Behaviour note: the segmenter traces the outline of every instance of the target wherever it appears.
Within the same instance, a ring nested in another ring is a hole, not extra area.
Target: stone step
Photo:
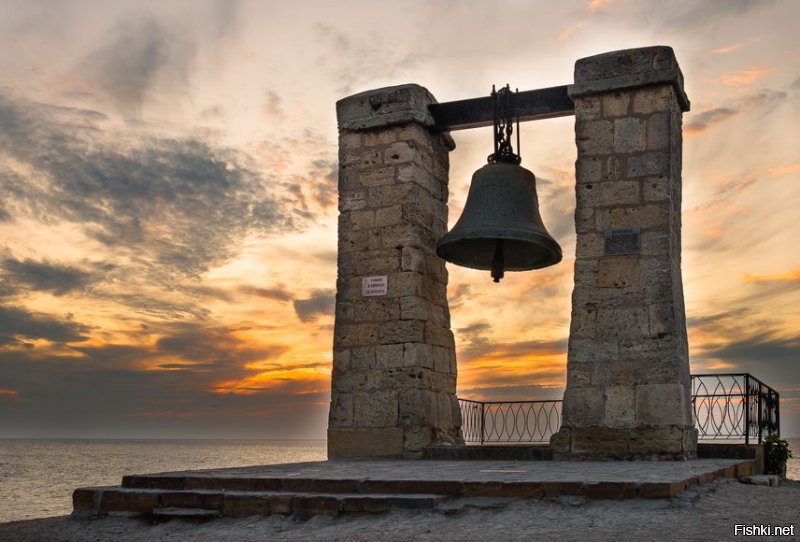
[[[442,460],[553,460],[553,450],[547,445],[512,445],[494,444],[489,445],[443,446],[431,446],[423,449],[423,459]]]
[[[377,513],[395,509],[432,509],[450,497],[445,495],[412,493],[373,493],[369,494],[271,491],[232,491],[199,489],[185,490],[122,487],[121,486],[81,488],[73,492],[73,516],[88,516],[124,513],[174,517],[181,516],[208,517],[215,516],[240,517],[276,514],[306,516],[321,514],[337,515],[343,513]]]
[[[152,514],[157,517],[167,518],[200,519],[211,519],[221,517],[222,513],[218,510],[211,509],[187,508],[166,507],[164,508],[154,508]]]

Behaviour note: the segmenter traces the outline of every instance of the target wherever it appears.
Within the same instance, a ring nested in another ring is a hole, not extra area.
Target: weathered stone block
[[[379,339],[382,344],[391,344],[421,342],[425,341],[426,326],[424,321],[416,320],[391,320],[381,325]]]
[[[601,425],[603,420],[604,406],[604,397],[602,388],[593,386],[586,386],[582,387],[569,387],[565,390],[563,408],[562,414],[564,419],[564,424],[572,427]]]
[[[641,384],[636,386],[636,418],[637,424],[654,426],[667,425],[682,426],[686,425],[685,390],[682,384],[674,382],[661,384]]]
[[[576,199],[579,206],[607,206],[622,205],[638,203],[640,200],[640,184],[635,181],[612,181],[595,184],[589,183],[578,184],[576,187]]]
[[[333,355],[332,365],[334,370],[346,371],[350,369],[351,359],[351,352],[348,348],[343,350],[334,350]]]
[[[399,395],[399,415],[400,423],[405,427],[420,425],[433,425],[436,423],[437,409],[436,393],[429,390],[411,389],[401,391]]]
[[[380,345],[376,346],[376,366],[382,368],[395,368],[404,366],[404,349],[402,344],[390,344],[388,345]]]
[[[619,117],[628,115],[629,106],[631,101],[629,92],[616,92],[603,95],[602,97],[603,109],[603,116],[607,118],[612,117]]]
[[[671,85],[660,85],[642,88],[636,91],[633,96],[633,112],[636,114],[648,114],[672,110],[676,101],[675,91]]]
[[[633,425],[635,421],[635,390],[631,382],[631,385],[626,385],[606,386],[605,388],[603,425],[610,427],[629,427]]]
[[[658,336],[661,335],[672,334],[676,332],[675,306],[671,303],[662,303],[648,306],[650,327],[651,334]]]
[[[353,395],[350,393],[338,393],[332,398],[329,416],[329,426],[338,428],[345,427],[352,427],[353,423]]]
[[[629,441],[630,429],[605,427],[598,424],[593,426],[579,427],[572,428],[571,443],[573,453],[579,455],[586,455],[590,457],[621,458],[626,457],[629,451]]]
[[[601,101],[599,97],[591,96],[593,97],[584,97],[575,99],[575,110],[576,118],[583,120],[592,120],[600,118],[601,112]]]
[[[578,338],[591,338],[595,337],[597,311],[592,305],[586,308],[573,308],[571,318],[570,336]]]
[[[596,285],[600,288],[624,288],[634,286],[639,284],[640,270],[640,260],[636,257],[607,257],[599,259],[599,263]]]
[[[433,354],[434,348],[432,345],[425,343],[404,343],[404,365],[407,367],[422,367],[430,369],[433,369],[434,365]]]
[[[611,122],[604,120],[583,121],[577,120],[575,126],[576,142],[580,155],[606,155],[613,152],[613,126]]]
[[[360,191],[339,192],[339,210],[343,212],[362,209],[366,207],[367,203],[367,195],[366,190],[358,190]]]
[[[619,348],[616,338],[609,338],[605,341],[601,341],[597,339],[583,339],[570,337],[568,344],[568,352],[569,362],[585,363],[606,362],[615,359],[619,356]]]
[[[597,313],[597,337],[602,340],[633,338],[649,336],[649,315],[646,307],[630,307],[628,308],[616,308],[612,309],[598,308]]]
[[[654,202],[667,201],[671,200],[671,196],[670,179],[667,177],[651,177],[642,180],[643,191],[644,202]]]
[[[438,326],[430,322],[425,325],[424,331],[425,337],[425,342],[434,345],[443,346],[454,349],[455,347],[454,339],[452,331],[448,328]]]
[[[664,226],[668,224],[670,207],[668,203],[662,203],[660,204],[652,203],[645,205],[641,205],[633,207],[621,207],[611,210],[611,227],[616,228],[626,228],[630,227],[651,228],[659,226]]]
[[[389,428],[347,429],[328,428],[328,455],[329,459],[361,457],[399,457],[403,452],[403,433],[401,427],[393,427]]]
[[[421,272],[425,271],[426,263],[425,253],[419,248],[406,246],[402,248],[401,259],[401,271],[414,271]]]
[[[376,210],[375,213],[374,226],[379,227],[390,226],[400,224],[403,222],[402,217],[402,205],[398,204],[390,207],[382,208]]]
[[[368,252],[364,252],[362,257],[358,258],[355,265],[355,273],[361,276],[390,274],[400,271],[400,255],[399,251],[393,248],[376,250]]]
[[[394,167],[390,166],[361,171],[358,176],[359,181],[363,186],[368,187],[380,186],[393,184],[395,180],[395,172]]]
[[[369,393],[353,393],[354,426],[361,428],[370,428],[393,427],[398,425],[398,390],[392,390],[380,391],[376,390]]]
[[[351,366],[353,370],[360,371],[364,371],[373,370],[376,364],[376,346],[364,346],[362,347],[352,348],[350,351]]]
[[[335,391],[344,393],[349,392],[353,392],[362,388],[366,384],[367,380],[366,373],[355,369],[353,369],[346,371],[332,371],[332,378],[336,380],[336,387]]]
[[[670,117],[667,112],[652,114],[647,121],[647,150],[651,151],[668,150],[672,142],[672,137]]]
[[[370,324],[364,323],[354,324],[338,323],[338,321],[334,331],[334,340],[336,345],[340,348],[345,348],[355,346],[360,346],[372,344],[377,340],[380,329],[377,324]]]
[[[646,147],[646,124],[637,118],[626,117],[614,120],[613,127],[613,151],[616,153],[627,153],[644,151]]]
[[[643,154],[629,157],[627,163],[627,176],[631,178],[647,176],[670,175],[670,163],[669,154],[665,152],[648,152]]]
[[[407,201],[414,201],[416,197],[416,192],[420,189],[412,184],[394,184],[382,186],[375,186],[368,189],[368,194],[367,201],[369,207],[378,208],[388,207],[400,204]]]

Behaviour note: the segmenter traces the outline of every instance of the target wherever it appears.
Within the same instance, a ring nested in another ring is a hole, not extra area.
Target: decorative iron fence
[[[502,401],[483,402],[466,399],[459,399],[462,417],[462,432],[466,443],[514,443],[549,442],[550,436],[560,428],[562,400],[526,401]]]
[[[768,435],[780,433],[779,393],[747,372],[736,374],[704,374],[692,375],[692,397],[694,420],[701,440],[743,440],[748,445],[753,438],[759,443]]]
[[[779,393],[748,373],[735,374],[706,374],[692,375],[692,410],[695,424],[701,440],[741,440],[748,444],[754,438],[760,444],[763,438],[774,433],[779,433]],[[560,427],[562,400],[520,401],[493,401],[485,402],[458,398],[462,417],[462,432],[465,443],[546,443]]]

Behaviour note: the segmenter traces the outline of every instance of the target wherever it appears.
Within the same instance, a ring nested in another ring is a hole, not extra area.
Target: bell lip
[[[492,270],[491,263],[485,266],[475,266],[445,253],[443,245],[466,240],[479,240],[483,239],[489,241],[498,239],[528,242],[535,236],[541,241],[540,245],[551,253],[552,257],[540,265],[522,267],[512,266],[505,266],[504,271],[525,271],[545,268],[560,263],[564,257],[561,247],[552,237],[533,232],[532,236],[530,231],[525,231],[525,235],[518,235],[520,230],[506,229],[500,231],[505,235],[488,237],[466,237],[470,230],[463,230],[461,235],[451,236],[452,232],[448,232],[437,242],[436,251],[437,256],[450,263],[466,268],[482,270]]]

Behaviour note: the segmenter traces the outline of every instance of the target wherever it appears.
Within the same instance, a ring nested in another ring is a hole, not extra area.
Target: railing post
[[[776,434],[780,436],[780,412],[779,407],[780,405],[779,394],[776,390],[774,393],[775,401],[774,405],[775,413],[775,424]]]
[[[481,402],[481,418],[480,427],[481,441],[481,445],[485,444],[484,443],[485,433],[485,403]]]
[[[749,373],[744,374],[744,409],[745,429],[744,427],[745,444],[749,444],[749,427],[750,423],[749,400]]]
[[[762,444],[762,435],[764,422],[763,419],[763,413],[762,409],[763,397],[762,385],[759,380],[758,387],[758,402],[757,406],[758,416],[758,444]]]

